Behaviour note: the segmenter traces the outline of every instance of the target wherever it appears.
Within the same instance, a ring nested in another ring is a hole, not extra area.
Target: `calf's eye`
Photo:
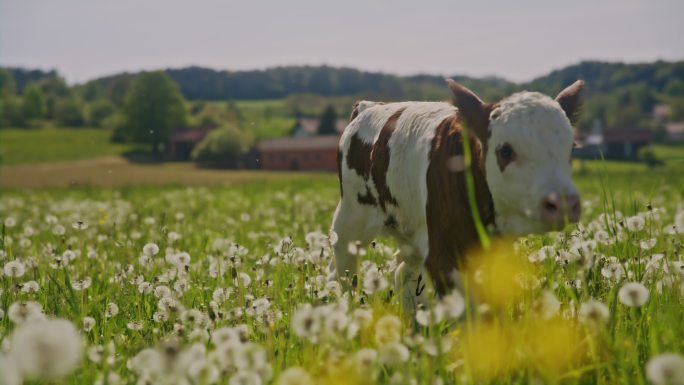
[[[497,147],[496,151],[497,161],[499,167],[502,173],[507,165],[511,163],[515,158],[515,152],[510,144],[504,143]]]

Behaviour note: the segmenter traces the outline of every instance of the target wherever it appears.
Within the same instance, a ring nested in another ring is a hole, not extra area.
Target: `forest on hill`
[[[630,64],[590,61],[586,61],[557,70],[526,83],[515,83],[497,77],[477,78],[455,75],[450,77],[472,89],[487,101],[494,101],[513,92],[525,89],[544,92],[553,95],[577,79],[586,80],[584,111],[583,117],[579,124],[580,129],[588,129],[598,121],[605,127],[648,127],[657,130],[652,121],[653,107],[658,104],[668,105],[670,112],[666,120],[677,121],[684,119],[684,61]],[[174,80],[185,99],[192,101],[228,101],[281,99],[298,95],[305,95],[310,98],[359,98],[391,101],[396,100],[446,100],[449,96],[443,76],[429,75],[400,76],[389,74],[325,66],[290,66],[250,71],[228,71],[197,67],[164,70],[169,77]],[[122,73],[91,80],[82,84],[68,85],[57,72],[14,68],[8,68],[0,72],[0,91],[3,95],[1,123],[7,126],[20,126],[36,116],[56,121],[57,126],[104,125],[123,106],[126,95],[133,81],[141,73]],[[38,104],[42,101],[44,108],[22,106],[20,102]],[[31,96],[25,101],[27,90]],[[42,95],[38,98],[36,87]]]

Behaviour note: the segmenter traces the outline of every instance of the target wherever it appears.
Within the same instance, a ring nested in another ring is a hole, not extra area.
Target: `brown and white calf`
[[[571,179],[572,126],[579,106],[579,94],[584,82],[578,81],[564,90],[554,99],[536,92],[519,92],[493,104],[483,103],[472,91],[449,79],[448,83],[453,93],[453,103],[423,102],[382,103],[363,101],[355,105],[350,123],[339,140],[338,163],[341,198],[334,216],[332,229],[338,236],[330,278],[352,276],[357,270],[357,256],[349,252],[348,243],[358,241],[365,244],[380,234],[394,235],[400,247],[397,257],[400,264],[395,273],[396,292],[402,293],[404,304],[410,308],[426,300],[410,282],[418,283],[427,269],[438,293],[443,294],[456,284],[452,277],[467,249],[479,243],[467,195],[463,143],[463,126],[468,130],[471,155],[472,172],[479,215],[485,225],[494,226],[501,234],[527,234],[557,229],[568,222],[577,222],[580,215],[579,195]]]

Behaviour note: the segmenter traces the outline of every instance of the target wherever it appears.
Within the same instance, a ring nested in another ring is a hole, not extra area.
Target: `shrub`
[[[244,155],[248,153],[253,143],[253,138],[249,135],[243,132],[234,125],[226,125],[211,132],[199,143],[197,144],[192,153],[192,159],[198,162],[210,165],[226,167],[236,167],[241,166]]]

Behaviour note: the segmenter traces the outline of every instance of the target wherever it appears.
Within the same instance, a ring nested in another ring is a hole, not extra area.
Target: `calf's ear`
[[[560,92],[555,99],[558,102],[573,126],[579,118],[579,114],[581,106],[581,102],[580,93],[584,85],[584,80],[577,80],[577,81]]]
[[[451,79],[447,79],[447,83],[452,92],[452,102],[454,106],[458,108],[460,117],[471,131],[485,144],[489,137],[489,117],[493,108],[493,104],[485,103],[473,92],[464,86]]]

